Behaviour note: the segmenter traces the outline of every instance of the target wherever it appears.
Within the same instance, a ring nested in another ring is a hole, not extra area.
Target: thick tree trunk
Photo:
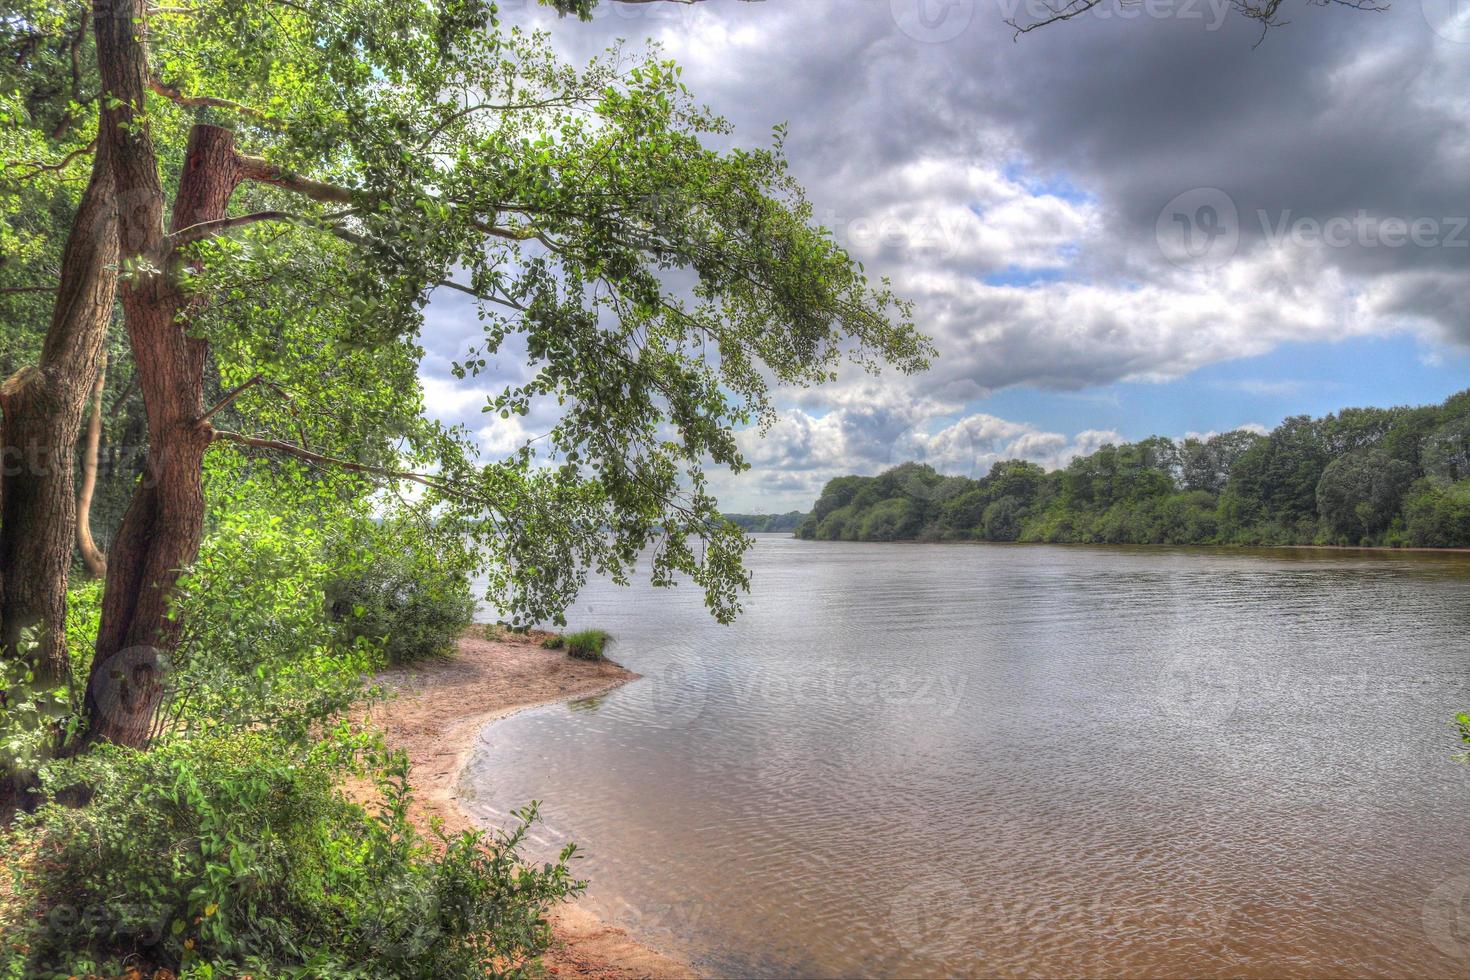
[[[40,650],[35,662],[38,679],[56,684],[67,679],[69,668],[64,632],[67,581],[74,548],[76,512],[73,460],[84,411],[98,374],[114,303],[117,279],[117,218],[108,154],[99,143],[89,184],[83,195],[64,250],[57,299],[39,363],[16,373],[0,387],[0,441],[3,445],[3,467],[0,471],[0,655],[14,655],[22,633],[33,626],[41,629]]]
[[[106,352],[104,348],[93,391],[91,410],[83,451],[82,466],[82,484],[78,493],[77,512],[77,544],[87,573],[98,580],[106,577],[106,557],[97,546],[91,529],[91,510],[97,483],[103,415],[103,398],[106,385]]]
[[[188,335],[187,316],[188,298],[180,287],[181,260],[135,233],[131,239],[125,214],[123,244],[142,245],[141,254],[161,254],[163,272],[124,284],[122,299],[148,422],[149,450],[143,478],[110,550],[100,629],[86,696],[89,742],[105,741],[137,747],[147,744],[160,698],[168,656],[176,645],[180,623],[168,616],[169,601],[181,570],[198,556],[205,512],[202,482],[203,461],[213,430],[203,421],[203,383],[207,344]],[[191,132],[171,225],[173,231],[224,217],[228,201],[241,177],[230,130],[199,124]]]

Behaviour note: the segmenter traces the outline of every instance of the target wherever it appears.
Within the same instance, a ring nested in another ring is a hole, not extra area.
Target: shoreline
[[[961,539],[937,539],[903,538],[886,541],[835,540],[807,539],[781,532],[746,532],[747,536],[766,536],[788,538],[808,543],[826,544],[877,544],[972,545],[1010,547],[1034,547],[1039,546],[1114,549],[1204,550],[1230,552],[1287,550],[1351,551],[1396,554],[1441,554],[1470,556],[1470,547],[1415,547],[1309,544],[1271,544],[1203,543],[1177,544],[1158,542],[1124,542],[1118,543],[1067,541],[1000,541]]]
[[[388,746],[408,753],[414,797],[411,818],[424,829],[432,817],[441,820],[447,835],[471,829],[486,830],[457,801],[461,775],[473,752],[479,733],[487,726],[525,710],[603,694],[641,676],[612,662],[576,661],[561,651],[542,650],[538,642],[544,634],[487,636],[483,625],[465,631],[451,657],[383,671],[376,680],[396,696],[369,709],[365,719],[381,730]],[[651,980],[686,980],[697,976],[688,964],[646,945],[573,903],[559,906],[550,915],[554,939],[542,961],[553,975],[616,980],[645,977]]]

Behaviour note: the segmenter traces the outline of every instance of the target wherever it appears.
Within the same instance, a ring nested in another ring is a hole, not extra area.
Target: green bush
[[[388,661],[398,665],[447,654],[475,616],[476,606],[466,571],[456,557],[426,545],[416,549],[395,546],[391,540],[382,540],[367,555],[344,556],[343,569],[327,586],[326,592],[331,615],[340,625],[345,639],[365,638],[382,643]]]
[[[1420,481],[1411,490],[1405,505],[1408,541],[1416,547],[1470,547],[1470,478],[1451,484],[1438,483],[1427,480]]]
[[[258,731],[175,739],[144,753],[106,746],[72,762],[52,764],[43,775],[48,792],[81,782],[93,788],[91,803],[77,809],[52,802],[20,820],[5,842],[9,853],[31,855],[15,882],[22,912],[0,955],[0,977],[118,974],[129,964],[180,971],[186,976],[476,977],[522,975],[549,938],[545,915],[550,906],[581,891],[566,867],[574,848],[542,867],[524,866],[517,853],[536,809],[522,811],[517,829],[491,839],[476,833],[438,838],[441,854],[408,823],[407,761],[381,752],[372,741],[340,729],[321,742],[305,744]],[[370,812],[346,798],[340,784],[346,775],[371,776],[385,799],[381,812]]]
[[[566,634],[562,637],[569,656],[577,659],[599,661],[604,659],[604,647],[611,639],[610,635],[604,631],[595,629]]]
[[[1019,539],[1023,515],[1023,506],[1015,497],[1005,496],[991,503],[983,511],[982,526],[985,538],[992,541],[1011,542]]]

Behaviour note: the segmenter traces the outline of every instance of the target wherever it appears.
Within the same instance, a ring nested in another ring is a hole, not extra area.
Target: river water
[[[741,620],[725,628],[708,619],[694,590],[591,584],[569,616],[573,627],[603,627],[616,637],[609,655],[646,676],[600,699],[526,712],[486,729],[464,779],[463,795],[487,823],[533,798],[544,802],[538,847],[575,839],[586,853],[575,870],[592,881],[587,907],[709,973],[731,976],[889,976],[1470,975],[1470,764],[1459,763],[1451,719],[1470,706],[1470,557],[1454,555],[1311,551],[820,543],[760,535],[748,561],[754,582]]]

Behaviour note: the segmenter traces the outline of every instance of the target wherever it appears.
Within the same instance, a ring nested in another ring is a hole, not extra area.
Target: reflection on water
[[[697,592],[592,585],[570,617],[573,626],[611,630],[613,657],[647,676],[595,702],[529,712],[488,728],[465,778],[465,793],[487,821],[533,798],[544,800],[546,842],[576,839],[590,855],[577,871],[593,880],[588,907],[654,942],[688,955],[705,971],[729,975],[1470,975],[1470,766],[1456,763],[1451,718],[1470,704],[1470,561],[1461,556],[1324,552],[829,544],[763,536],[752,553],[753,591],[737,624],[720,628],[703,613]]]

